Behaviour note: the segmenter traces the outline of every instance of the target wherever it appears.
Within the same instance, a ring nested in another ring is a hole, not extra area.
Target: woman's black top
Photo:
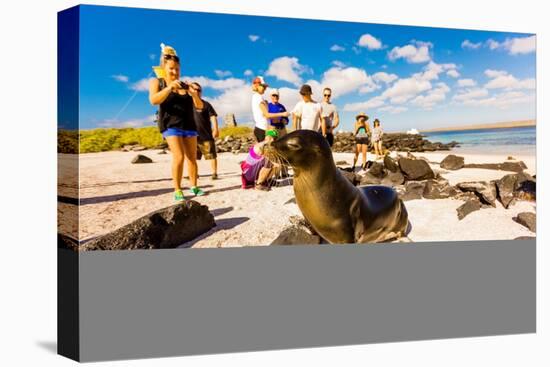
[[[164,101],[160,104],[158,124],[161,133],[170,128],[177,128],[190,131],[197,131],[194,116],[194,107],[192,98],[189,94],[181,95],[172,91]],[[164,83],[165,84],[163,79],[161,84],[160,82],[161,90]]]

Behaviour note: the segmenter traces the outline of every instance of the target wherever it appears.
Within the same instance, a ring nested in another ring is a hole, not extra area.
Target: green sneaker
[[[203,190],[198,187],[192,187],[190,190],[191,194],[193,194],[195,196],[201,196],[205,194]]]
[[[176,190],[174,193],[174,200],[177,202],[181,202],[185,201],[185,199],[182,190],[180,189],[181,190]]]

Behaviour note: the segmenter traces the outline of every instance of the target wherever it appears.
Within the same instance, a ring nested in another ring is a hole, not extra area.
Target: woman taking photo
[[[196,159],[198,133],[195,126],[193,105],[199,109],[203,109],[203,104],[195,89],[180,80],[180,61],[174,49],[168,46],[161,45],[162,49],[160,64],[162,73],[159,77],[150,81],[149,98],[151,104],[159,106],[158,126],[172,153],[172,178],[175,191],[174,196],[175,201],[185,201],[181,186],[185,158],[189,163],[189,176],[191,187],[191,194],[197,196],[205,194],[197,185],[198,169]]]
[[[368,116],[362,112],[356,116],[356,119],[354,131],[356,147],[356,149],[352,168],[353,170],[358,159],[359,153],[362,153],[362,163],[361,168],[366,170],[367,158],[366,160],[370,136],[370,129],[368,123],[367,124]]]

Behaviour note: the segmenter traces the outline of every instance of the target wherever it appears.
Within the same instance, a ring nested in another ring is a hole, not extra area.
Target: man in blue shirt
[[[287,134],[286,126],[290,120],[286,117],[279,117],[275,118],[268,119],[269,123],[268,129],[273,129],[277,130],[278,136],[279,138]],[[279,92],[277,89],[273,89],[270,94],[271,96],[271,102],[268,103],[268,113],[277,113],[286,112],[286,108],[279,102]]]

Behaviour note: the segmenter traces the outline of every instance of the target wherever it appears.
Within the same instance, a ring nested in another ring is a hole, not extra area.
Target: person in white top
[[[269,113],[267,101],[264,100],[262,96],[268,86],[268,85],[261,76],[257,76],[253,81],[252,87],[253,93],[251,101],[251,105],[254,121],[255,123],[254,134],[258,142],[265,140],[265,133],[269,126],[267,118],[289,117],[289,112],[275,113]]]
[[[312,89],[308,84],[304,84],[299,91],[303,100],[297,103],[292,111],[293,119],[293,126],[294,130],[304,129],[316,131],[318,132],[320,128],[324,137],[326,134],[326,126],[321,118],[322,112],[322,105],[312,99]]]
[[[321,104],[323,112],[322,117],[325,123],[326,129],[326,138],[330,146],[332,146],[334,141],[334,137],[333,133],[339,124],[339,117],[338,112],[336,106],[330,101],[332,93],[332,91],[329,87],[325,87],[323,91],[323,101]]]

